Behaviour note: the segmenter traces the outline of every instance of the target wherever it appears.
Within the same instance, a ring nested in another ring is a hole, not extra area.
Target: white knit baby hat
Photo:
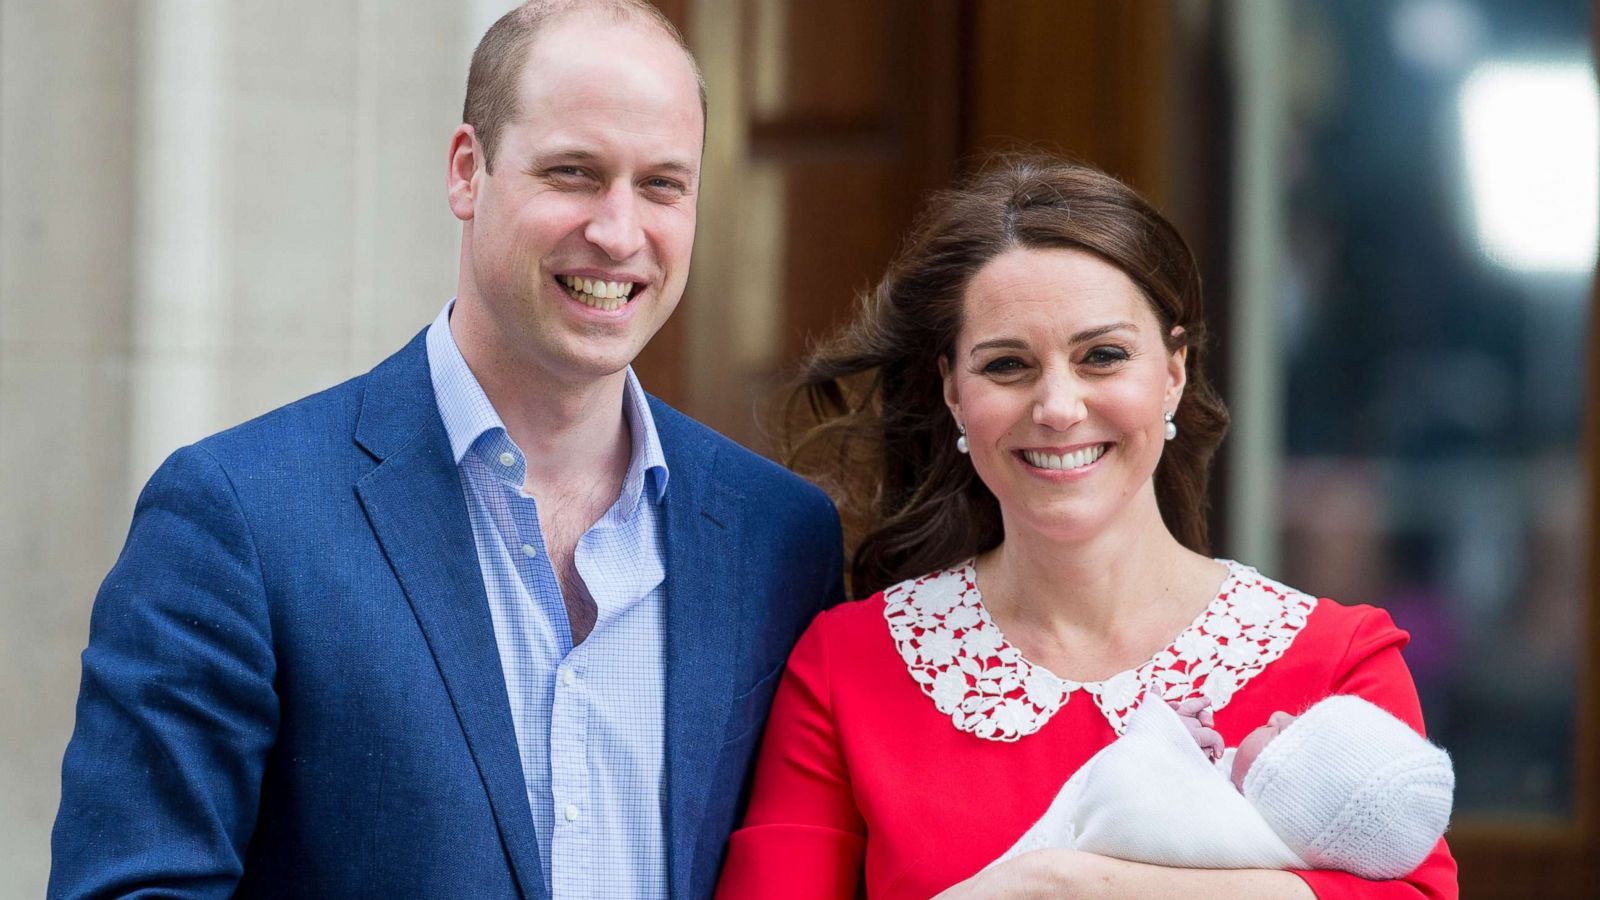
[[[1246,775],[1242,791],[1285,843],[1313,867],[1344,870],[1375,881],[1408,875],[1423,861],[1446,829],[1452,807],[1454,773],[1448,754],[1387,712],[1359,697],[1335,694],[1314,705],[1268,743]]]

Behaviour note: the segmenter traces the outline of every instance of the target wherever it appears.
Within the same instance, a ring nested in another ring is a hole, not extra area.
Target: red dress
[[[1420,703],[1399,651],[1409,638],[1379,609],[1320,601],[1261,577],[1250,568],[1229,562],[1230,573],[1214,602],[1166,649],[1138,668],[1098,683],[1069,682],[1031,664],[1007,643],[981,604],[970,564],[899,584],[864,601],[845,604],[821,615],[796,644],[777,694],[761,749],[747,820],[732,836],[718,898],[853,898],[860,887],[871,900],[924,899],[974,875],[1008,848],[1041,816],[1067,777],[1116,737],[1141,693],[1149,689],[1170,700],[1203,694],[1212,698],[1216,727],[1231,747],[1278,709],[1297,713],[1329,694],[1359,694],[1422,731]],[[1456,866],[1443,840],[1411,877],[1377,884],[1334,870],[1299,872],[1319,898],[1456,898]]]

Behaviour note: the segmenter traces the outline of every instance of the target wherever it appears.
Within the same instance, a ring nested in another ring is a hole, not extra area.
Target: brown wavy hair
[[[1200,365],[1208,337],[1202,315],[1202,286],[1194,256],[1176,229],[1134,190],[1093,167],[1044,155],[1014,154],[997,158],[955,187],[933,195],[881,280],[859,299],[855,319],[812,352],[780,407],[779,444],[790,466],[818,481],[839,503],[854,550],[851,557],[852,594],[863,596],[900,581],[946,567],[996,546],[1004,539],[999,503],[955,445],[957,430],[944,401],[938,359],[953,356],[967,286],[982,266],[1011,248],[1074,249],[1092,253],[1125,273],[1150,303],[1171,352],[1187,344],[1186,388],[1176,412],[1177,438],[1167,443],[1153,478],[1156,496],[1165,525],[1184,546],[1208,554],[1207,491],[1210,461],[1228,426],[1228,413]]]

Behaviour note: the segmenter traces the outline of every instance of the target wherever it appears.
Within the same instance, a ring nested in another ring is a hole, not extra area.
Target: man
[[[822,493],[646,396],[627,366],[677,305],[689,268],[704,125],[699,75],[673,28],[642,0],[543,0],[511,12],[487,33],[474,56],[464,119],[450,144],[448,203],[464,224],[457,295],[428,330],[368,374],[174,453],[140,497],[127,545],[97,597],[53,845],[52,895],[130,893],[269,896],[706,897],[743,799],[752,754],[787,651],[816,610],[841,598],[839,521]]]

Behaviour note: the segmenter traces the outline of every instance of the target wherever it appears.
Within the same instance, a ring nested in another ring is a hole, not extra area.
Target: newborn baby
[[[1426,857],[1445,830],[1451,810],[1454,778],[1448,755],[1388,713],[1359,697],[1335,695],[1318,702],[1299,716],[1276,713],[1234,750],[1225,750],[1205,701],[1190,700],[1175,709],[1160,701],[1143,703],[1130,719],[1126,733],[1086,762],[1065,784],[1043,817],[997,863],[1033,849],[1068,847],[1134,861],[1199,868],[1340,869],[1375,881],[1406,876]]]

